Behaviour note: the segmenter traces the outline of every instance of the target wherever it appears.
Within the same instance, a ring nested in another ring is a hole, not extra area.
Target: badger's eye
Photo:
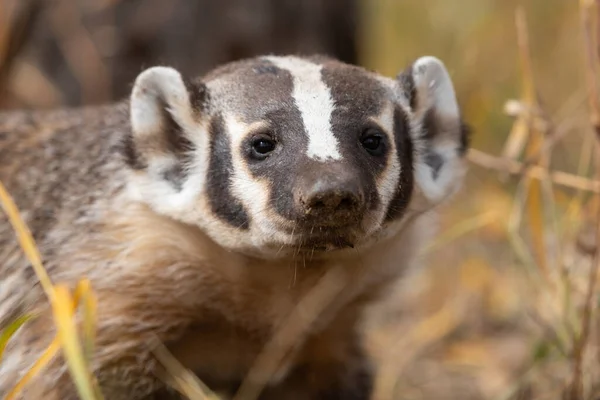
[[[251,144],[252,149],[256,156],[263,158],[275,149],[277,143],[272,139],[268,137],[258,137],[254,139]]]
[[[367,129],[361,139],[361,144],[371,155],[375,156],[379,156],[383,155],[385,148],[383,137],[383,134],[379,130],[370,128],[371,129]]]

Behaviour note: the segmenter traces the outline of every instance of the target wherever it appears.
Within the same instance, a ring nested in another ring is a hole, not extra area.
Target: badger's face
[[[131,99],[132,134],[126,139],[125,154],[133,173],[131,187],[138,199],[147,203],[157,212],[199,227],[218,243],[229,249],[272,257],[306,251],[312,254],[368,245],[384,235],[393,234],[410,214],[437,204],[460,184],[466,140],[451,81],[442,63],[433,57],[422,57],[396,79],[388,79],[360,68],[329,59],[272,56],[251,59],[218,68],[199,81],[186,81],[173,68],[157,67],[146,70],[136,80]]]

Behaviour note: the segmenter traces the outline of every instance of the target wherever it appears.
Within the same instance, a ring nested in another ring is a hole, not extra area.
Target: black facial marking
[[[414,181],[413,150],[413,146],[409,130],[409,125],[406,114],[398,106],[394,113],[394,134],[396,142],[398,161],[401,167],[399,183],[393,198],[389,206],[386,217],[386,222],[400,218],[404,213],[409,203],[412,196]]]
[[[207,180],[207,190],[209,202],[213,212],[232,226],[238,228],[245,229],[249,229],[249,217],[242,204],[232,195],[230,187],[233,168],[231,150],[227,135],[224,131],[224,122],[221,115],[217,115],[212,119],[210,127],[210,157]]]

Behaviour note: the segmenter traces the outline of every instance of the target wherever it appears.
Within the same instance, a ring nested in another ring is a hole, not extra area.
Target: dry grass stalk
[[[584,49],[586,60],[586,75],[588,82],[588,96],[591,127],[596,136],[596,176],[600,179],[600,100],[598,90],[598,55],[596,51],[600,34],[598,23],[598,19],[593,17],[593,12],[600,13],[600,0],[580,0],[581,23],[583,31]],[[582,329],[580,335],[577,339],[573,351],[573,372],[567,395],[568,400],[584,400],[583,369],[584,356],[589,340],[594,310],[594,301],[600,258],[600,212],[596,217],[596,249],[590,269],[582,319]]]
[[[539,102],[533,74],[527,22],[525,12],[522,6],[517,8],[515,19],[522,80],[522,102],[525,106],[525,110],[536,110],[536,113],[526,112],[518,115],[514,130],[518,132],[522,130],[522,136],[527,137],[526,146],[526,157],[530,159],[536,154],[540,154],[537,164],[542,168],[542,179],[530,179],[528,175],[524,175],[524,185],[527,189],[526,201],[527,215],[529,222],[528,226],[531,236],[536,263],[542,275],[548,280],[548,263],[546,257],[544,225],[544,200],[552,202],[552,197],[543,192],[542,182],[547,181],[547,172],[549,160],[549,153],[539,153],[545,140],[545,132],[539,129],[540,125],[535,123],[536,114],[543,114]]]
[[[597,139],[597,171],[595,180],[590,180],[581,176],[590,157],[584,156],[580,163],[579,176],[556,171],[549,171],[549,156],[554,145],[564,136],[566,131],[554,132],[549,120],[545,119],[539,104],[531,71],[525,16],[522,9],[518,9],[516,18],[523,80],[522,99],[518,107],[510,107],[517,119],[505,147],[505,157],[495,157],[473,149],[469,154],[470,161],[484,167],[524,177],[523,183],[527,214],[529,218],[528,227],[531,233],[536,262],[544,276],[548,277],[547,254],[544,236],[546,230],[541,206],[554,202],[552,183],[581,191],[577,198],[581,200],[581,192],[593,192],[597,197],[600,193],[600,106],[598,94],[597,59],[595,52],[592,15],[592,10],[599,11],[600,0],[593,1],[580,1],[581,13],[586,48],[588,85],[589,90],[590,120]],[[588,276],[581,322],[581,334],[577,337],[565,326],[574,342],[573,351],[570,355],[572,364],[572,376],[565,394],[568,400],[584,400],[584,354],[589,341],[594,311],[594,303],[600,258],[597,250]],[[545,329],[545,335],[560,344],[559,336],[556,334],[561,327],[554,324],[550,324],[534,315]],[[521,150],[514,147],[517,142],[526,148],[526,160],[523,164],[513,160]],[[563,272],[561,278],[566,289],[565,297],[570,296],[569,276]],[[596,218],[597,231],[596,240],[600,240],[600,214]],[[565,314],[570,307],[570,299],[566,299]],[[563,260],[558,250],[555,260]],[[553,133],[550,141],[545,140],[551,131]],[[555,234],[559,233],[555,222],[554,227]],[[524,246],[523,251],[529,251]],[[518,235],[516,228],[514,234]]]
[[[516,21],[519,56],[522,80],[522,109],[517,114],[517,119],[506,141],[502,154],[504,158],[513,159],[517,158],[530,139],[531,129],[534,123],[534,119],[539,110],[531,63],[529,44],[524,8],[518,7],[516,14]],[[534,142],[537,139],[533,138]]]
[[[526,169],[523,163],[492,155],[472,148],[467,155],[468,160],[474,164],[484,168],[508,173],[512,175],[519,176],[525,175],[531,178],[542,180],[546,176],[556,185],[571,189],[587,192],[600,193],[600,181],[588,179],[584,177],[560,171],[548,171],[544,168],[540,166],[532,166]]]
[[[165,383],[177,390],[182,395],[191,400],[219,400],[219,397],[210,390],[195,374],[184,367],[156,337],[153,352],[158,361],[162,364],[165,369],[165,375],[163,379]]]
[[[55,286],[55,296],[52,303],[52,307],[54,318],[54,322],[57,328],[59,340],[70,372],[80,397],[83,400],[102,400],[102,396],[91,373],[89,366],[89,360],[86,360],[75,321],[74,314],[73,299],[67,286]]]
[[[84,343],[84,356],[89,363],[93,350],[93,342],[95,335],[96,300],[91,290],[90,285],[88,280],[82,280],[77,286],[72,301],[66,304],[71,306],[71,310],[68,312],[72,319],[79,305],[80,301],[84,302],[86,311],[83,316],[84,320],[83,327],[84,335],[83,339]],[[37,376],[52,360],[61,348],[61,338],[57,335],[49,345],[44,352],[24,376],[17,382],[7,396],[5,400],[11,400],[15,398],[35,376]],[[92,388],[96,393],[94,400],[100,400],[102,396],[97,387]]]

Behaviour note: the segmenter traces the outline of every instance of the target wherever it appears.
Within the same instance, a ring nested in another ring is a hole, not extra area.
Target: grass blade
[[[192,400],[219,400],[220,398],[215,394],[194,374],[183,366],[168,350],[157,338],[156,343],[154,347],[153,352],[157,358],[165,368],[167,375],[167,383],[176,389],[181,394]]]
[[[92,376],[88,369],[80,343],[78,334],[74,318],[73,306],[74,302],[67,287],[58,285],[55,289],[55,295],[53,301],[53,312],[56,326],[58,330],[58,334],[67,364],[72,376],[80,397],[83,400],[97,400],[98,391],[94,387]]]
[[[81,303],[83,308],[83,339],[84,355],[88,363],[90,362],[93,354],[96,334],[96,327],[95,323],[97,316],[97,299],[91,288],[91,282],[87,278],[78,282],[74,294],[74,304],[76,309],[77,304]]]
[[[35,316],[34,314],[27,314],[19,317],[5,328],[0,334],[0,359],[1,361],[5,349],[9,341],[16,331],[27,322]]]

